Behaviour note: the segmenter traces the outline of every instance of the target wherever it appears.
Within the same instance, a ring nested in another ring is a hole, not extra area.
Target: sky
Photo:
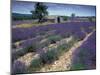
[[[83,5],[78,5],[68,4],[64,4],[50,3],[43,3],[48,7],[47,11],[49,12],[49,15],[56,15],[65,16],[69,16],[73,13],[75,13],[76,16],[96,16],[96,7],[95,6]],[[34,6],[36,2],[32,2],[18,1],[12,1],[12,7],[11,8],[13,13],[29,14],[31,14],[30,11],[34,10]]]

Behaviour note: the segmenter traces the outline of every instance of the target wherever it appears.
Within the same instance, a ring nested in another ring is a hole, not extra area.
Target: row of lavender
[[[87,70],[91,69],[95,69],[96,67],[96,32],[94,32],[89,38],[85,43],[84,41],[84,43],[81,47],[76,50],[76,52],[74,52],[73,57],[72,70],[84,70],[89,69]]]
[[[67,35],[65,34],[67,33],[76,35],[74,34],[78,35],[82,35],[81,34],[82,27],[86,32],[91,32],[91,29],[93,28],[89,28],[89,27],[94,25],[95,27],[95,22],[71,22],[69,23],[57,24],[49,25],[41,26],[37,26],[30,28],[13,28],[12,31],[12,42],[14,42],[27,39],[35,37],[38,35],[44,35],[47,31],[56,30],[55,34],[59,34],[63,36]]]

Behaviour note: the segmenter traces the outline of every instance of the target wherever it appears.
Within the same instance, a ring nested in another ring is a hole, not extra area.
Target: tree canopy
[[[43,18],[44,19],[46,15],[48,15],[47,7],[48,9],[48,7],[42,3],[38,2],[37,4],[36,2],[34,9],[35,7],[34,11],[31,11],[32,15],[35,19],[38,19],[38,22],[43,22]]]
[[[71,16],[73,19],[75,17],[75,13],[72,13]]]

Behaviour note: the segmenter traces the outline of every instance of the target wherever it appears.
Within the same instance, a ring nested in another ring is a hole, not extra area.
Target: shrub
[[[45,65],[46,62],[47,64],[51,63],[55,60],[58,59],[57,52],[56,50],[51,50],[47,51],[47,52],[40,55],[40,57],[42,61]]]
[[[77,32],[74,34],[74,38],[79,41],[83,40],[85,38],[86,34],[82,32]]]
[[[34,60],[32,61],[30,67],[33,68],[31,69],[35,71],[41,68],[42,64],[42,62],[40,58],[36,59],[32,59]]]
[[[66,21],[68,20],[68,16],[62,16],[63,20]]]
[[[63,44],[59,46],[58,46],[57,50],[58,48],[58,54],[60,55],[64,52],[68,50],[67,48],[67,44]]]
[[[13,75],[18,74],[22,74],[27,72],[27,68],[24,63],[21,62],[21,61],[17,61],[13,63],[15,64],[12,65],[12,73]]]
[[[37,46],[37,42],[35,45],[35,43],[33,44],[28,46],[21,49],[17,51],[12,52],[12,61],[13,61],[18,58],[24,55],[29,52],[36,52],[38,44]]]
[[[60,45],[57,47],[58,51],[58,55],[60,55],[67,51],[72,47],[75,42],[74,38],[73,41],[72,39],[69,43],[65,43],[61,45]]]
[[[68,49],[67,48],[67,44],[61,44],[63,45],[59,46],[59,49],[64,50]]]
[[[85,32],[88,34],[92,32],[95,28],[94,26],[90,26],[90,27],[85,28]]]
[[[37,45],[31,45],[27,47],[26,50],[26,51],[31,52],[36,52],[37,47],[35,46]]]
[[[67,32],[65,38],[68,37],[72,36],[71,35],[71,33],[69,32]]]
[[[90,17],[87,19],[91,22],[93,22],[93,18],[91,17]]]
[[[77,41],[77,40],[73,38],[67,45],[67,49],[70,49]]]
[[[16,48],[15,44],[12,44],[12,48],[15,49]]]
[[[38,35],[45,35],[46,33],[42,31],[38,33],[40,34]]]
[[[43,48],[49,45],[50,43],[48,39],[44,39],[39,43],[39,47],[42,48]]]
[[[61,40],[61,36],[55,35],[53,36],[49,36],[48,39],[49,40],[51,44],[56,43],[56,41],[57,41]]]
[[[24,48],[21,49],[17,51],[12,51],[12,62],[18,58],[26,54],[27,52],[28,51]]]

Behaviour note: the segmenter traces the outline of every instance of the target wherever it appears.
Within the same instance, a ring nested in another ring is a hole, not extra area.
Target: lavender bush
[[[35,71],[40,69],[43,64],[42,63],[41,59],[39,58],[37,59],[33,59],[30,66],[31,70]]]
[[[73,61],[71,70],[78,70],[85,69],[83,70],[88,69],[95,69],[96,67],[96,39],[95,41],[96,37],[96,32],[94,32],[89,38],[85,43],[84,41],[84,44],[79,48],[78,49],[75,53],[74,51],[73,57]]]
[[[27,68],[24,63],[23,63],[20,61],[15,61],[12,66],[12,73],[13,75],[18,74],[23,74],[27,72]]]
[[[58,59],[57,53],[56,50],[48,50],[47,52],[40,55],[40,57],[43,63],[46,64],[51,63],[55,60]]]

